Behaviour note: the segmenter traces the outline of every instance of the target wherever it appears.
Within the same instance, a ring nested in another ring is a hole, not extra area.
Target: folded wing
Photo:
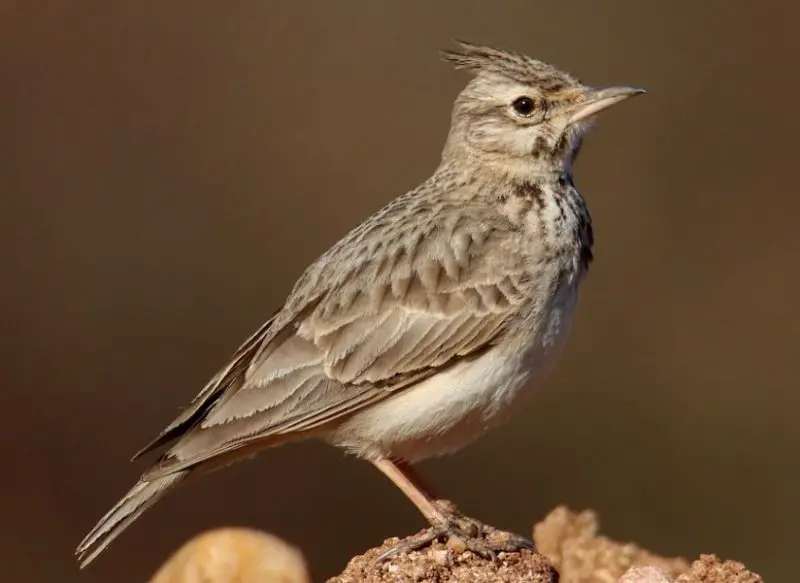
[[[512,252],[508,229],[493,229],[491,223],[473,223],[444,232],[440,230],[405,245],[389,243],[364,262],[352,262],[349,270],[333,265],[342,276],[337,280],[311,270],[301,280],[275,323],[281,330],[267,333],[259,346],[250,348],[251,361],[232,367],[230,372],[245,371],[233,381],[223,374],[214,385],[222,388],[208,405],[195,406],[195,422],[145,477],[150,478],[185,469],[206,461],[308,435],[330,424],[460,361],[482,353],[502,334],[506,323],[523,301],[525,280],[522,258]],[[508,247],[507,253],[489,263],[487,250],[494,246]]]

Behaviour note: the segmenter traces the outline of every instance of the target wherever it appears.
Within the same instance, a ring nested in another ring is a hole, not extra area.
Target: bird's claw
[[[530,540],[516,534],[502,531],[465,516],[452,509],[448,508],[445,513],[446,521],[442,524],[433,526],[418,534],[406,539],[380,555],[375,562],[383,562],[392,557],[420,549],[438,540],[443,540],[449,548],[457,552],[470,551],[482,558],[496,562],[498,552],[514,552],[523,549],[533,550],[534,546]]]

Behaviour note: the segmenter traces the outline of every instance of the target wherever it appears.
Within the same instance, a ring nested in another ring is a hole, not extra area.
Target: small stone
[[[420,565],[415,565],[409,570],[409,574],[412,579],[416,581],[421,581],[425,579],[426,571],[424,567]]]
[[[464,540],[459,537],[453,537],[449,538],[445,546],[456,554],[459,555],[467,550],[467,546]]]
[[[671,579],[665,570],[655,566],[636,566],[628,569],[618,583],[670,583]]]
[[[674,583],[763,583],[762,577],[746,569],[744,565],[737,561],[725,561],[712,554],[702,554],[699,559],[694,561],[688,571],[682,574],[676,579]]]
[[[434,561],[437,565],[444,566],[448,565],[450,563],[449,550],[436,550],[431,552]]]

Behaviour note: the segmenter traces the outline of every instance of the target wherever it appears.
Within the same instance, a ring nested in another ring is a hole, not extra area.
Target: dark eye
[[[524,116],[528,116],[532,114],[534,110],[535,106],[533,99],[529,97],[523,96],[524,97],[519,97],[513,101],[512,106],[515,112],[520,115]]]

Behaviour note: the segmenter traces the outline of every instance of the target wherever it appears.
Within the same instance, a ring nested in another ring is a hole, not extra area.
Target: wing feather
[[[249,353],[253,356],[239,382],[222,381],[226,388],[203,412],[201,423],[195,424],[158,464],[151,477],[181,470],[240,448],[249,451],[255,443],[277,442],[315,432],[340,417],[349,415],[462,360],[481,353],[501,335],[509,318],[515,314],[522,302],[521,283],[525,270],[524,259],[507,244],[513,230],[495,228],[490,221],[450,221],[455,233],[440,228],[414,238],[412,248],[406,248],[399,238],[388,239],[384,248],[377,246],[367,264],[339,270],[349,276],[339,281],[332,274],[338,265],[328,256],[326,265],[313,265],[295,288],[280,316],[288,333],[271,337]],[[309,309],[302,298],[313,294],[319,299]]]

